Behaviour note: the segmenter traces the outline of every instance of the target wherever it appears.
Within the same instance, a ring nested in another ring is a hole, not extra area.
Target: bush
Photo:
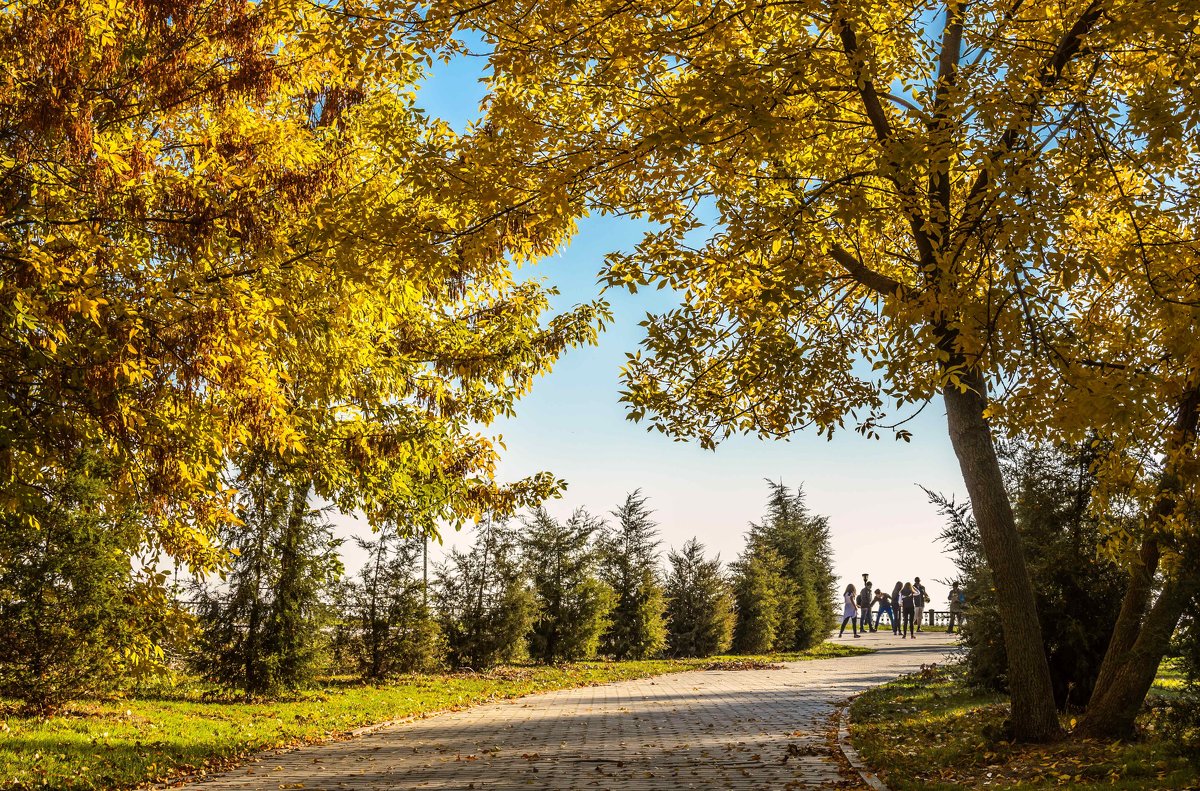
[[[773,652],[778,644],[790,641],[780,640],[780,626],[787,608],[788,586],[784,578],[782,560],[771,548],[764,546],[751,546],[733,566],[734,578],[733,585],[736,619],[733,635],[733,651],[743,654],[760,654]]]

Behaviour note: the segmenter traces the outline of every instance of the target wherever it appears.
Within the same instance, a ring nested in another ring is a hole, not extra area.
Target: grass
[[[808,652],[757,657],[716,657],[700,660],[660,660],[617,662],[582,662],[565,665],[504,667],[487,673],[416,675],[378,686],[331,678],[325,688],[310,690],[286,701],[254,703],[214,700],[211,691],[195,684],[119,700],[84,702],[46,720],[8,716],[0,721],[0,789],[113,789],[168,782],[232,767],[257,751],[341,738],[357,727],[414,717],[540,692],[699,669],[714,661],[785,661],[868,654],[870,649],[826,643]]]
[[[1139,741],[1123,742],[1071,739],[1048,745],[1019,745],[997,738],[1008,710],[1001,695],[968,687],[958,666],[923,671],[877,688],[858,697],[851,708],[851,737],[861,756],[894,791],[942,791],[983,788],[1030,791],[1050,788],[1139,790],[1199,788],[1196,769],[1185,760],[1170,740],[1151,734]],[[1174,695],[1181,683],[1178,667],[1166,663],[1155,688]]]

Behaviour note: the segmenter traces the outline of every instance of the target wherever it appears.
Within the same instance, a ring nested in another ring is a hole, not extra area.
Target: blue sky
[[[651,290],[631,294],[621,291],[604,294],[616,316],[597,346],[570,351],[519,405],[517,416],[492,426],[507,444],[500,476],[511,480],[544,469],[569,482],[564,498],[547,504],[551,511],[565,516],[578,505],[603,514],[617,506],[628,492],[641,487],[656,512],[665,546],[677,546],[694,535],[728,562],[740,551],[747,524],[761,516],[767,495],[764,479],[780,480],[792,487],[803,486],[812,509],[831,518],[837,572],[846,581],[860,582],[864,571],[889,592],[893,583],[917,575],[927,582],[952,576],[954,568],[935,540],[942,524],[920,486],[953,495],[963,491],[956,463],[946,435],[944,411],[936,401],[906,426],[914,433],[911,443],[866,439],[849,430],[828,441],[806,432],[786,441],[762,441],[752,437],[736,437],[709,452],[627,421],[618,399],[620,369],[626,352],[635,350],[642,336],[638,324],[646,314],[672,306],[671,292]],[[556,308],[594,299],[601,292],[596,278],[607,252],[634,246],[647,226],[629,218],[593,217],[582,222],[577,237],[555,256],[527,269],[527,276],[545,278],[562,292]],[[463,57],[436,67],[418,96],[421,108],[461,129],[478,114],[482,59]],[[934,583],[929,591],[936,604],[944,602],[946,587]],[[470,535],[449,535],[445,541],[452,545],[469,541]],[[343,531],[363,530],[342,517]],[[348,551],[347,564],[354,566],[353,553]]]

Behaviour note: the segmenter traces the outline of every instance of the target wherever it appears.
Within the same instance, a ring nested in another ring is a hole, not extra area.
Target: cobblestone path
[[[513,789],[645,791],[688,789],[798,789],[863,787],[856,776],[841,770],[828,739],[832,714],[847,697],[928,663],[941,662],[949,649],[945,633],[923,633],[918,640],[900,641],[888,632],[853,641],[879,650],[859,657],[789,663],[777,670],[695,671],[594,687],[540,694],[392,726],[353,739],[267,755],[241,768],[189,786],[189,791],[305,789],[309,791],[379,791],[383,789]]]

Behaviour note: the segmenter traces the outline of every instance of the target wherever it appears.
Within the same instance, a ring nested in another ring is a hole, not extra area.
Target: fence
[[[941,610],[925,609],[923,613],[922,625],[947,627],[949,624],[950,612],[947,610]],[[835,628],[841,623],[841,617],[842,611],[839,607],[835,612],[834,622]],[[966,614],[964,611],[958,614],[957,622],[961,624]],[[878,611],[873,609],[871,617],[873,623]],[[896,616],[898,622],[900,617],[898,613]]]

